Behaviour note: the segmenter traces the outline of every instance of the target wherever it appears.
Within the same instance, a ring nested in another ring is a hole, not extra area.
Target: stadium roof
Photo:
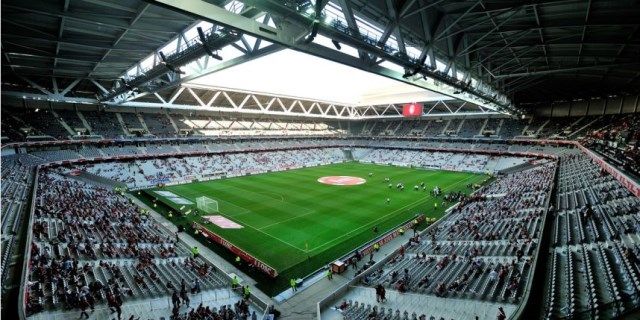
[[[207,73],[219,72],[289,47],[430,90],[442,91],[449,96],[480,104],[504,95],[518,105],[637,92],[640,86],[640,6],[633,0],[602,1],[596,0],[544,0],[540,1],[498,0],[447,1],[439,0],[324,0],[319,2],[304,0],[253,0],[117,1],[94,0],[26,1],[8,0],[2,2],[3,86],[8,82],[26,84],[26,90],[54,92],[66,87],[78,92],[106,94],[109,89],[124,90],[119,78],[135,69],[141,74],[152,70],[140,67],[152,57],[151,68],[161,63],[158,51],[173,42],[184,47],[199,43],[193,27],[201,18],[213,23],[221,49],[235,47],[244,55],[232,61],[226,56],[222,65]],[[195,79],[161,70],[165,75],[148,80],[135,88],[151,93]],[[342,49],[329,51],[316,46],[323,38],[341,43]],[[246,42],[255,37],[273,46],[247,47]],[[212,15],[210,11],[192,9],[206,5],[209,9],[222,8],[228,15]],[[314,33],[313,20],[318,19],[317,35],[309,45],[304,40]],[[406,73],[419,72],[417,77],[401,77],[403,69]],[[191,30],[193,38],[183,36],[186,30]],[[478,89],[475,93],[466,94],[469,88]],[[277,36],[269,35],[272,30],[280,32]],[[355,52],[356,57],[350,56],[347,51]],[[424,57],[424,64],[417,68]]]
[[[62,1],[36,0],[4,0],[2,4],[2,26],[3,74],[10,70],[21,76],[52,77],[77,77],[112,80],[118,78],[122,72],[145,57],[177,35],[195,21],[194,18],[138,0],[111,1],[105,0],[66,0]]]
[[[640,82],[640,5],[635,0],[615,0],[611,1],[591,0],[481,0],[459,1],[411,0],[349,0],[354,11],[387,26],[385,34],[395,25],[399,25],[404,39],[424,39],[426,20],[437,41],[430,41],[442,52],[488,78],[495,85],[519,103],[597,96],[639,90]],[[398,34],[398,28],[391,33]]]

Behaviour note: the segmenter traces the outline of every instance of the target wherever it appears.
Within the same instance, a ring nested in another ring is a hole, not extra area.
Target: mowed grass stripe
[[[339,240],[347,236],[364,228],[372,228],[381,220],[386,219],[402,210],[409,210],[416,207],[420,204],[422,204],[428,201],[432,201],[436,198],[430,195],[427,198],[420,199],[401,208],[397,210],[391,212],[369,223],[359,227],[324,244],[319,247],[312,249],[316,250],[334,243]],[[453,188],[455,186],[472,178],[474,176],[470,176],[457,182],[456,183],[445,188],[443,188],[443,192]]]
[[[389,192],[384,183],[377,182],[381,184],[379,189],[376,193],[371,192],[369,196],[363,197],[358,202],[344,203],[339,203],[336,205],[334,201],[330,201],[332,197],[335,197],[335,191],[331,188],[339,188],[344,189],[344,193],[348,193],[353,188],[371,188],[364,186],[327,186],[325,196],[313,194],[312,196],[308,196],[302,197],[307,199],[306,204],[310,206],[315,207],[317,216],[304,219],[306,221],[296,221],[302,225],[309,222],[316,223],[320,221],[341,216],[333,214],[336,212],[345,211],[344,207],[349,208],[362,205],[369,202],[373,199],[378,199],[380,205],[385,206],[384,202],[385,196],[384,194]],[[357,210],[355,211],[350,211],[351,216],[332,222],[340,227],[339,230],[349,230],[366,222],[370,221],[370,213],[365,210]],[[292,217],[265,227],[262,230],[281,224],[308,216],[310,214],[301,214],[296,217]],[[395,177],[398,180],[406,179],[411,175],[416,174],[412,170]],[[315,182],[317,178],[317,174],[309,174],[309,171],[305,171],[305,175],[314,178],[309,180]],[[360,170],[356,175],[363,176],[368,176],[364,171]],[[354,220],[354,214],[361,216],[362,219]],[[376,177],[371,180],[382,180],[382,177]],[[333,239],[333,235],[329,235],[326,240]],[[331,212],[328,217],[327,212]]]
[[[396,180],[402,180],[406,178],[406,175],[411,175],[413,174],[412,170],[407,170],[407,172],[406,173],[401,175],[402,176],[395,176]],[[308,197],[312,199],[315,198],[316,203],[310,203],[310,205],[313,205],[317,206],[322,203],[318,198],[320,197],[314,194],[314,196]],[[248,225],[249,225],[253,227],[257,227],[256,225],[248,221],[243,221]],[[248,179],[232,179],[236,181],[233,182],[246,181],[248,181]],[[271,180],[271,183],[277,181],[274,176],[267,180]],[[328,209],[337,210],[340,208],[324,206]],[[253,183],[249,183],[251,184],[247,184],[247,188],[251,188],[252,185],[256,185]],[[256,176],[256,178],[261,177],[266,177],[269,175],[265,175],[261,176]],[[288,184],[287,182],[285,187],[289,187],[291,183],[289,182]],[[296,216],[291,217],[286,219],[292,219],[292,220],[296,218]],[[369,200],[365,198],[363,202],[368,202]],[[364,212],[364,216],[368,216],[368,213]],[[351,222],[356,222],[356,224],[360,224],[360,222],[353,221]],[[376,195],[372,194],[371,194],[372,197]],[[316,219],[311,219],[317,222]],[[246,219],[242,219],[238,218],[240,220],[244,220]],[[364,170],[360,172],[364,173]],[[345,188],[343,187],[337,187],[340,188]],[[312,174],[315,176],[317,174]],[[315,181],[315,177],[314,176],[314,181]],[[331,195],[330,193],[327,194]]]
[[[238,230],[232,229],[222,229],[212,225],[206,225],[212,230],[264,262],[279,270],[288,266],[292,263],[297,263],[305,259],[301,248],[288,244],[282,240],[266,233],[260,232],[252,225],[228,215],[222,214],[231,220],[238,222],[250,229],[248,233],[245,229]],[[191,185],[173,186],[167,189],[170,191],[190,199],[195,202],[195,198],[202,196],[208,196],[210,188],[198,184],[202,183],[196,183],[193,189],[187,187]],[[242,202],[234,196],[237,192],[221,195],[228,201],[238,203]],[[195,220],[202,223],[196,216],[191,215],[182,220],[186,221]],[[286,257],[286,261],[273,261],[274,256]],[[267,250],[256,248],[256,243],[262,243]],[[261,217],[256,214],[256,218]],[[249,213],[254,213],[250,210]]]
[[[465,190],[464,186],[458,186],[465,179],[474,182],[483,181],[487,176],[473,174],[375,165],[358,163],[339,164],[197,183],[167,187],[166,189],[194,201],[199,196],[207,196],[221,201],[222,214],[246,227],[239,230],[222,229],[213,225],[208,225],[212,230],[280,271],[287,269],[307,259],[306,247],[310,249],[308,254],[335,259],[341,254],[370,239],[374,236],[368,229],[373,226],[372,220],[384,231],[410,218],[417,212],[433,208],[428,198],[429,192],[413,191],[413,186],[423,181],[432,189],[435,184],[448,189],[448,185],[454,190]],[[331,186],[318,183],[317,178],[329,175],[345,175],[358,176],[369,180],[363,186]],[[225,213],[225,202],[246,210],[240,214],[236,212]],[[395,187],[396,182],[404,182],[406,191],[398,191]],[[393,188],[389,189],[383,179],[388,176],[392,179]],[[390,206],[383,202],[388,196],[392,199]],[[190,215],[186,220],[200,219]],[[369,171],[373,173],[373,177],[368,176]],[[422,207],[425,202],[428,206]]]
[[[196,198],[203,195],[216,200],[226,202],[230,202],[237,206],[246,210],[238,213],[234,212],[228,212],[224,204],[220,206],[220,211],[227,216],[244,222],[250,224],[256,228],[260,228],[260,221],[255,221],[257,216],[253,212],[260,211],[265,211],[278,212],[284,209],[292,209],[290,204],[264,195],[264,189],[258,185],[258,188],[250,187],[244,188],[235,186],[231,183],[226,183],[224,188],[213,188],[209,185],[204,184],[202,185],[194,186],[194,189],[186,192],[181,190],[176,193],[188,198]],[[270,223],[280,219],[276,214],[271,218],[268,216],[261,216],[266,219],[265,223]],[[252,222],[248,222],[242,219],[241,215],[249,215]],[[283,212],[294,211],[292,210],[285,210]],[[228,182],[230,182],[235,179],[229,179]]]
[[[399,176],[396,176],[395,179],[401,181],[409,175],[413,175],[413,170],[406,170],[407,172]],[[260,228],[256,224],[249,221],[244,221],[247,220],[242,218],[236,217],[238,220],[242,220],[246,225],[256,228]],[[316,203],[310,203],[308,204],[317,206],[322,203],[317,195],[313,194],[315,195],[308,198],[315,199]],[[352,222],[352,224],[360,225],[363,222],[359,221],[352,221],[353,216],[349,221],[344,222]],[[249,179],[231,179],[235,182],[243,181],[247,182]],[[326,209],[336,210],[340,210],[340,208],[334,207],[325,206]],[[269,182],[273,183],[277,181],[274,176],[266,180],[272,180]],[[247,183],[246,188],[251,188],[256,183]],[[295,216],[284,219],[287,220],[293,220],[300,216]],[[363,213],[364,218],[369,218],[366,216],[370,215],[366,212]],[[256,178],[263,177],[267,177],[270,175],[265,175],[261,176],[256,176]],[[275,237],[280,238],[272,233],[266,232]],[[289,187],[291,183],[286,183],[285,187]],[[318,222],[316,218],[309,222]],[[365,198],[362,202],[368,202],[369,200]],[[371,193],[370,197],[375,197],[375,195]],[[271,224],[279,224],[277,221]],[[290,243],[284,239],[283,242]],[[292,211],[297,211],[294,207]],[[296,246],[299,248],[300,243]],[[345,188],[343,187],[336,187],[339,188]],[[331,195],[328,191],[327,194]],[[346,227],[350,227],[348,224]],[[344,227],[339,229],[345,229]],[[316,174],[313,174],[314,177]],[[434,174],[436,173],[431,173]],[[315,176],[314,180],[315,181]],[[251,179],[254,180],[256,179]],[[361,204],[356,204],[359,205]],[[360,211],[355,211],[358,212]],[[282,217],[277,217],[280,218]],[[366,221],[368,220],[363,220]]]
[[[419,205],[430,200],[431,199],[430,195],[424,198],[421,198],[405,205],[396,208],[392,210],[388,213],[384,215],[379,217],[372,221],[370,218],[370,213],[365,211],[354,211],[357,212],[362,212],[364,220],[360,221],[356,224],[355,228],[350,229],[346,229],[346,233],[342,233],[339,237],[333,237],[328,241],[321,244],[317,247],[313,248],[314,251],[327,246],[339,240],[357,232],[363,229],[367,229],[371,228],[378,223],[382,222],[387,219],[391,219],[395,217],[398,213],[402,213],[403,210],[407,211],[411,211]],[[411,218],[415,212],[411,212],[410,215],[406,216],[405,220]],[[409,190],[400,193],[410,194]],[[411,194],[415,194],[412,191]]]

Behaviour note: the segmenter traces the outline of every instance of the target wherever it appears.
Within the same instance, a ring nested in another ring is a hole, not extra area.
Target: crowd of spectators
[[[524,287],[531,277],[533,257],[539,244],[543,221],[551,194],[551,188],[556,166],[555,162],[549,161],[528,170],[499,176],[495,182],[484,187],[467,196],[461,193],[442,193],[435,201],[446,198],[458,203],[449,214],[423,233],[414,234],[384,263],[366,271],[360,280],[363,285],[375,288],[378,294],[381,286],[399,293],[411,292],[445,298],[463,298],[486,301],[517,303],[523,295]]]
[[[122,196],[105,188],[68,177],[73,169],[43,171],[38,177],[39,188],[34,217],[27,304],[29,313],[58,308],[78,310],[83,314],[104,302],[120,316],[123,302],[140,297],[143,292],[177,297],[173,317],[177,319],[244,319],[252,316],[244,302],[222,308],[197,307],[184,312],[189,297],[179,286],[161,281],[161,288],[152,283],[163,278],[157,261],[165,261],[174,270],[191,270],[192,274],[210,275],[211,267],[204,261],[188,258],[188,252],[145,213]],[[402,254],[395,256],[385,265],[365,277],[365,284],[404,292],[417,292],[442,297],[471,297],[478,300],[517,302],[532,269],[532,256],[537,246],[555,165],[550,162],[531,170],[500,176],[496,182],[485,187],[472,196],[443,193],[442,200],[460,203],[449,216],[425,234],[412,237],[403,247]],[[426,151],[370,148],[366,146],[387,145],[418,147],[448,147],[454,149],[487,149],[564,154],[571,148],[503,143],[420,141],[353,140],[300,140],[310,145],[320,143],[333,147],[290,151],[266,151],[149,159],[82,165],[80,169],[137,187],[144,187],[167,182],[183,182],[185,178],[228,176],[317,165],[346,160],[345,153],[334,145],[359,145],[353,151],[354,158],[359,161],[430,167],[449,170],[497,173],[497,168],[511,168],[532,159],[437,151]],[[565,211],[576,210],[579,220],[568,213],[560,216],[568,227],[579,221],[576,231],[559,231],[556,235],[575,245],[576,238],[620,240],[623,234],[634,234],[640,231],[640,220],[631,214],[638,206],[613,179],[601,179],[607,173],[584,175],[580,168],[594,165],[582,156],[562,156],[562,170],[575,171],[572,175],[592,181],[594,186],[571,190],[571,206],[562,207]],[[633,115],[619,119],[604,129],[591,132],[583,142],[590,147],[608,153],[615,149],[616,159],[631,167],[640,165],[638,150],[640,117]],[[611,255],[628,265],[629,272],[637,275],[637,247],[617,242],[613,249],[600,248],[603,267]],[[236,149],[292,146],[301,141],[254,141],[202,144],[193,150]],[[38,152],[16,158],[11,167],[24,167],[19,159],[34,159],[38,162],[70,159],[76,153],[57,150]],[[163,146],[154,147],[126,147],[140,153],[182,151],[179,145]],[[13,184],[5,184],[13,169],[4,170],[6,161],[3,165],[3,192],[15,193]],[[132,259],[131,265],[112,262]],[[590,255],[580,252],[567,255],[570,261],[574,255]],[[602,267],[604,271],[616,274],[615,269]],[[606,210],[611,210],[611,217],[604,218]],[[187,281],[191,290],[197,285]]]
[[[298,119],[258,118],[228,118],[217,115],[193,114],[169,114],[142,112],[138,113],[126,112],[107,112],[96,110],[79,110],[92,134],[102,135],[105,139],[124,136],[151,135],[158,137],[174,137],[182,135],[199,136],[336,136],[350,133],[355,135],[386,136],[443,137],[474,138],[482,135],[482,129],[486,119],[481,118],[417,119],[410,121],[395,120],[391,121],[366,121],[361,124],[357,123],[347,124],[340,121],[306,121]],[[46,105],[38,109],[33,107],[25,109],[8,106],[2,117],[8,120],[1,132],[12,141],[24,141],[28,135],[48,135],[56,139],[66,139],[77,132],[70,133],[52,113],[57,112],[65,123],[73,130],[86,127],[73,109],[52,109]],[[572,123],[584,123],[576,118],[536,118],[532,121],[512,118],[490,118],[484,130],[493,132],[492,138],[511,139],[521,136],[556,137],[565,137],[570,133],[578,131],[582,128],[568,126]],[[612,118],[613,122],[624,123],[628,117],[624,115],[619,115]]]
[[[175,157],[118,162],[100,163],[83,166],[82,169],[94,174],[125,183],[131,188],[150,186],[160,183],[181,182],[188,182],[195,178],[201,178],[242,175],[252,173],[265,172],[269,170],[278,171],[305,166],[312,166],[344,161],[344,156],[341,150],[336,148],[322,148],[284,151],[255,152],[222,154],[174,158]]]
[[[112,190],[64,175],[63,170],[52,169],[41,172],[38,178],[38,196],[33,217],[31,251],[26,302],[28,315],[47,310],[79,310],[82,317],[94,310],[96,304],[105,303],[121,319],[123,301],[161,296],[178,296],[177,313],[183,304],[188,306],[189,294],[195,294],[201,291],[225,286],[225,279],[216,274],[216,270],[205,259],[191,257],[189,249],[178,241],[177,237],[159,224],[143,209],[131,203],[129,199]],[[226,316],[230,311],[225,311],[222,319],[236,319]]]
[[[359,156],[356,159],[363,162],[370,162],[382,164],[392,164],[404,166],[410,166],[458,171],[462,171],[484,173],[495,173],[502,170],[525,163],[531,159],[524,157],[495,156],[476,154],[458,153],[439,151],[426,151],[395,149],[362,149],[358,148],[353,152]],[[473,144],[468,144],[468,149],[473,149]]]
[[[631,114],[618,119],[609,124],[603,128],[588,132],[582,142],[586,146],[595,150],[612,159],[625,169],[640,178],[640,114]]]
[[[348,160],[340,148],[317,148],[313,149],[217,154],[211,155],[161,158],[99,163],[80,166],[81,170],[127,184],[131,188],[147,187],[162,183],[171,183],[188,182],[196,178],[201,179],[249,174],[333,163]],[[530,158],[444,152],[433,152],[412,150],[363,148],[355,148],[352,153],[353,159],[363,162],[386,164],[392,163],[397,165],[483,173],[495,173],[529,162]],[[250,148],[251,144],[245,146]]]
[[[173,320],[249,320],[258,320],[258,316],[255,311],[250,311],[250,306],[244,298],[232,305],[224,305],[219,308],[212,307],[199,304],[196,308],[192,308],[185,312],[180,312],[179,309],[174,307],[170,319]]]

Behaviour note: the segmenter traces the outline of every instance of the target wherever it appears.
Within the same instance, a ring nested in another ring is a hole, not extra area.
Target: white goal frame
[[[196,207],[201,211],[207,213],[215,213],[219,212],[219,206],[217,201],[212,199],[205,196],[201,196],[201,197],[196,198]]]

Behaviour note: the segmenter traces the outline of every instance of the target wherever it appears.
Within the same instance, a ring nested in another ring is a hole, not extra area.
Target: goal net
[[[197,208],[201,211],[207,213],[217,213],[218,211],[218,202],[205,196],[204,196],[196,198],[196,202]]]

